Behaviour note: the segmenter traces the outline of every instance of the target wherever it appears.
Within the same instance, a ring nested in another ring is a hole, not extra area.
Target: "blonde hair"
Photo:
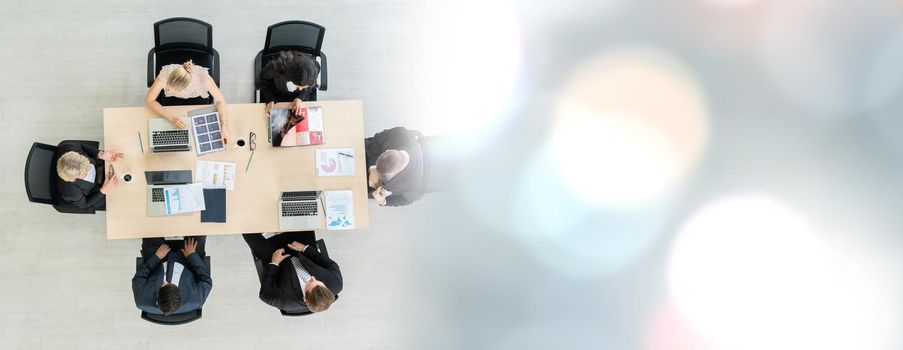
[[[88,158],[74,151],[71,151],[64,154],[58,159],[56,168],[59,177],[66,182],[73,182],[82,175],[81,174],[88,171],[92,165],[88,159]]]
[[[178,90],[183,89],[188,86],[191,80],[192,76],[193,67],[194,67],[192,60],[189,60],[182,64],[182,69],[175,69],[171,72],[167,78],[167,83],[168,87]]]

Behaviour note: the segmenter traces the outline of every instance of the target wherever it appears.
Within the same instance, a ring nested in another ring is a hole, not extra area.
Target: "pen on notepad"
[[[350,158],[354,158],[352,157],[354,156],[340,152],[337,153],[340,155],[342,155]]]

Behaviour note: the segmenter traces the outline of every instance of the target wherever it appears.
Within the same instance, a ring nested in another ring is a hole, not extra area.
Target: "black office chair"
[[[258,258],[252,254],[252,256],[258,276],[260,282],[262,282],[264,273],[264,263]],[[298,312],[293,312],[282,310],[280,308],[280,313],[284,316],[289,317],[300,316],[304,316],[309,315],[314,313],[310,311]],[[321,239],[316,241],[316,247],[320,253],[328,257],[328,250],[326,249],[325,242]],[[339,296],[335,294],[335,300],[338,300]]]
[[[95,208],[77,208],[58,198],[56,164],[57,158],[56,154],[59,146],[65,143],[81,143],[89,145],[95,148],[99,148],[99,141],[67,140],[55,146],[34,142],[27,157],[25,167],[25,186],[27,196],[30,202],[52,205],[59,213],[82,214],[95,214]]]
[[[219,55],[212,45],[212,25],[196,19],[181,17],[176,17],[159,21],[154,24],[154,30],[155,46],[148,52],[147,67],[147,86],[150,87],[163,66],[170,64],[181,64],[190,59],[197,65],[208,68],[210,74],[217,86],[220,86],[220,68]],[[213,97],[203,98],[182,99],[171,97],[165,97],[162,91],[157,97],[157,101],[165,106],[174,105],[197,105],[213,103]]]
[[[311,101],[317,101],[317,91],[326,91],[328,86],[327,71],[327,59],[325,53],[321,50],[326,28],[312,22],[300,21],[285,21],[268,26],[264,48],[256,55],[254,63],[254,70],[255,92],[254,101],[260,104],[260,90],[261,86],[260,73],[263,67],[273,59],[278,56],[280,51],[297,51],[309,54],[319,60],[320,66],[319,82],[316,89],[311,90]]]
[[[183,313],[166,315],[147,313],[146,311],[142,311],[140,315],[141,318],[152,323],[163,325],[179,325],[189,323],[197,320],[202,317],[202,309],[199,309]],[[211,268],[210,257],[205,255],[204,261],[208,268],[212,272]],[[136,269],[140,267],[143,263],[143,258],[139,256],[136,259]]]

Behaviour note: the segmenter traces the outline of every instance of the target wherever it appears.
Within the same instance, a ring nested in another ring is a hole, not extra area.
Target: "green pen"
[[[252,150],[248,161],[246,167],[245,171],[247,172],[253,158],[254,152],[253,150]]]

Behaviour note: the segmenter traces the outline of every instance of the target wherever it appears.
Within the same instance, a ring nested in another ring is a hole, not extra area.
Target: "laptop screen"
[[[145,177],[148,185],[164,185],[187,184],[192,182],[191,170],[178,170],[176,171],[145,171]]]

